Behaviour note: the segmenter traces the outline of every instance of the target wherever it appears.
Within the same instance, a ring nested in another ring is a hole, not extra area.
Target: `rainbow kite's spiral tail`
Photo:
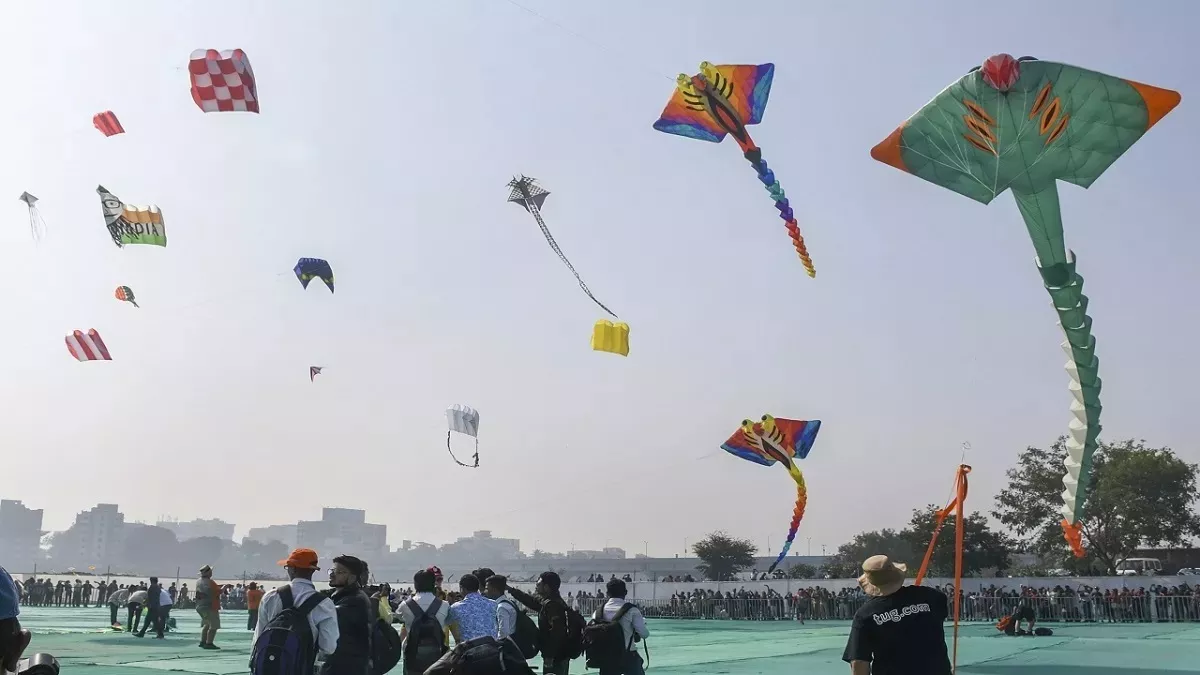
[[[761,150],[756,147],[744,153],[745,157],[753,166],[760,180],[764,185],[774,201],[777,208],[794,243],[795,249],[810,278],[815,278],[815,270],[794,216],[794,214],[784,191],[765,161],[761,157]]]
[[[807,492],[803,476],[797,468],[792,475],[797,484],[797,499],[794,507],[793,516],[785,542],[777,558],[769,568],[768,573],[772,573],[775,569],[785,558],[790,549],[805,511],[807,502]]]

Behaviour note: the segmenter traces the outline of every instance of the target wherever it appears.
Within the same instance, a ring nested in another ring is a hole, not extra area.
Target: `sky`
[[[80,2],[14,4],[0,30],[10,58],[0,119],[0,191],[14,198],[0,213],[7,286],[0,322],[0,442],[6,467],[0,495],[46,510],[45,528],[60,529],[97,502],[118,502],[128,519],[219,517],[246,528],[319,517],[322,505],[361,508],[389,528],[389,541],[445,542],[483,528],[549,551],[617,546],[666,557],[720,528],[776,552],[788,525],[795,488],[782,468],[753,465],[719,450],[742,419],[770,415],[823,421],[815,447],[803,464],[810,500],[793,552],[820,554],[864,530],[904,526],[912,509],[947,498],[962,454],[974,468],[969,508],[987,511],[1021,449],[1053,443],[1071,420],[1061,336],[1014,201],[1004,194],[987,207],[872,160],[868,150],[937,93],[993,53],[1033,55],[1182,91],[1183,101],[1088,190],[1061,187],[1066,234],[1086,281],[1102,367],[1105,439],[1141,438],[1200,462],[1194,341],[1200,326],[1196,177],[1200,5],[1190,2],[816,3],[764,0],[739,17],[717,0],[346,2]],[[693,73],[700,62],[777,64],[771,100],[753,135],[791,198],[819,276],[806,277],[774,208],[732,141],[713,146],[652,130],[680,72]],[[195,48],[245,49],[257,78],[262,114],[200,113],[189,96],[187,58]],[[551,232],[595,295],[632,326],[629,358],[590,350],[591,325],[601,317],[504,185],[516,173],[536,176],[551,193],[543,209]],[[97,183],[130,204],[162,207],[169,246],[113,247],[101,219]],[[459,469],[446,453],[444,408],[457,402],[481,411],[479,470]],[[78,364],[65,352],[64,334],[97,328],[115,360]],[[336,295],[316,282],[304,292],[290,271],[298,257],[326,258],[336,271]],[[19,193],[37,195],[47,235],[35,246]],[[105,139],[90,123],[98,111],[114,110],[128,133]],[[113,299],[116,285],[133,287],[141,309]],[[308,366],[326,368],[311,384]]]

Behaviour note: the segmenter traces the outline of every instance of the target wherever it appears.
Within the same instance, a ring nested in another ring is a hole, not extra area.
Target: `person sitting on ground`
[[[924,675],[951,675],[952,671],[946,643],[943,623],[949,615],[949,602],[947,596],[937,589],[920,586],[904,586],[906,565],[891,562],[885,554],[870,557],[862,564],[863,574],[859,578],[859,585],[870,598],[854,615],[851,632],[842,659],[849,663],[852,675],[869,675],[873,673],[920,673]]]

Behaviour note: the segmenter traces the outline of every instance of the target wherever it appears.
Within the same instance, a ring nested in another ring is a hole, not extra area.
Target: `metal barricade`
[[[1003,617],[1013,615],[1022,604],[1033,608],[1037,623],[1110,623],[1189,622],[1200,621],[1200,595],[1106,595],[1085,593],[1027,597],[964,594],[960,611],[960,621],[966,623],[994,623]],[[654,600],[633,600],[647,618],[754,621],[795,620],[849,621],[869,598],[860,594],[834,595],[815,594],[809,597],[793,596],[765,598],[679,597]],[[603,598],[575,597],[572,604],[588,618],[607,601]]]

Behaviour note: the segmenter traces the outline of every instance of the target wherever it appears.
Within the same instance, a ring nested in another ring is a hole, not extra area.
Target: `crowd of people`
[[[333,558],[328,590],[318,591],[313,582],[319,559],[312,549],[297,549],[283,562],[289,581],[267,590],[255,584],[216,584],[211,566],[201,568],[195,583],[164,586],[155,576],[134,585],[86,578],[69,581],[33,577],[11,585],[16,601],[34,607],[109,607],[112,627],[142,638],[152,630],[160,640],[177,624],[171,610],[195,609],[200,623],[200,649],[215,650],[223,610],[248,610],[246,630],[254,631],[253,673],[256,660],[275,658],[287,644],[310,644],[310,652],[298,655],[323,675],[376,675],[403,661],[404,675],[445,674],[465,663],[486,663],[463,672],[529,672],[526,660],[540,654],[543,674],[567,675],[570,662],[594,647],[606,626],[616,635],[610,657],[595,657],[602,675],[643,675],[645,666],[636,646],[649,636],[645,617],[747,620],[859,620],[864,612],[880,604],[868,584],[836,590],[813,586],[781,593],[771,588],[726,590],[702,589],[673,593],[669,599],[629,602],[627,580],[592,574],[591,582],[606,584],[595,591],[561,594],[562,579],[553,571],[539,575],[533,594],[512,586],[507,578],[483,567],[461,577],[453,589],[444,588],[441,571],[435,566],[415,573],[411,588],[371,583],[368,563],[350,555]],[[1095,622],[1200,621],[1200,585],[1183,584],[1114,589],[1062,585],[1012,588],[993,585],[961,593],[961,621],[991,621],[1018,630],[1027,622],[1031,634],[1037,622]],[[300,629],[305,640],[287,641],[288,634]],[[280,620],[298,610],[306,621]],[[929,589],[944,597],[953,595],[953,588]],[[0,641],[19,642],[19,637],[0,635]]]
[[[543,674],[568,675],[570,661],[582,655],[604,675],[644,675],[643,662],[635,646],[650,635],[639,607],[627,601],[627,582],[615,577],[607,581],[604,602],[592,603],[590,622],[560,595],[561,579],[554,571],[539,575],[533,594],[511,587],[507,578],[483,567],[461,577],[455,589],[443,589],[443,576],[436,566],[415,573],[412,588],[393,588],[388,584],[371,584],[368,563],[351,555],[333,558],[328,589],[318,592],[312,578],[320,568],[315,550],[299,548],[282,561],[289,581],[267,591],[255,583],[220,585],[213,580],[213,567],[204,565],[190,593],[186,584],[163,586],[156,577],[130,585],[87,579],[54,582],[46,578],[7,583],[12,592],[15,623],[17,602],[37,607],[109,607],[111,627],[142,638],[152,631],[161,640],[177,625],[172,609],[193,608],[199,617],[201,649],[216,650],[222,610],[247,608],[247,630],[253,630],[252,673],[266,672],[278,662],[310,664],[295,675],[375,675],[385,673],[402,661],[404,674],[520,675],[531,672],[526,660],[541,655]],[[125,624],[118,622],[120,609],[126,611]]]

